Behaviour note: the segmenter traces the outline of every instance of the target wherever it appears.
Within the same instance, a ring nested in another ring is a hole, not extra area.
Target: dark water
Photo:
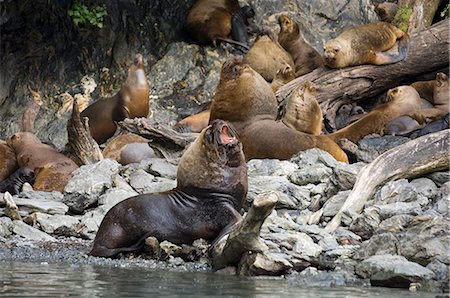
[[[195,297],[390,297],[434,297],[434,295],[422,293],[414,294],[404,290],[377,288],[310,288],[300,287],[289,283],[282,279],[256,278],[247,278],[223,275],[205,272],[186,273],[141,268],[128,268],[88,265],[6,262],[2,262],[0,277],[0,297],[96,297]]]

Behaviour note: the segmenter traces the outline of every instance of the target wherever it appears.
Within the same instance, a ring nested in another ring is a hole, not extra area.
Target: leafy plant
[[[99,5],[88,7],[78,1],[76,1],[68,12],[69,16],[71,17],[74,24],[76,25],[90,24],[99,28],[103,28],[104,24],[104,17],[108,14],[105,5]]]
[[[450,8],[450,4],[446,4],[441,13],[440,14],[441,17],[444,18],[444,19],[449,17]]]

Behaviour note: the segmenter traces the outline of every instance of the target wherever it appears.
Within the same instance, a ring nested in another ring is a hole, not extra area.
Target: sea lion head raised
[[[295,20],[286,15],[282,14],[283,15],[280,15],[278,19],[278,23],[281,29],[280,34],[284,35],[285,34],[292,37],[296,37],[299,35],[300,31],[299,32],[299,27]]]
[[[177,175],[177,188],[181,190],[198,189],[204,189],[210,192],[217,192],[231,194],[233,197],[244,198],[247,192],[247,168],[241,142],[237,139],[237,134],[232,125],[222,120],[215,120],[201,132],[197,139],[188,148],[181,158],[178,166]],[[243,202],[239,202],[238,207],[242,205]]]
[[[346,56],[349,56],[349,54],[344,54],[349,52],[349,44],[341,39],[333,39],[328,41],[327,41],[324,47],[324,55],[323,57],[326,65],[333,68],[342,68],[348,65],[348,62]]]

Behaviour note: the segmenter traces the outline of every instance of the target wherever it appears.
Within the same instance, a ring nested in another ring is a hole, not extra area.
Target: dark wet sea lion
[[[254,18],[255,12],[251,6],[245,5],[232,15],[232,21],[231,36],[233,40],[240,42],[247,45],[248,39],[249,19]]]
[[[237,57],[232,57],[223,64],[219,84],[216,90],[211,108],[210,122],[216,119],[223,119],[232,123],[235,127],[242,143],[245,156],[247,160],[255,158],[267,158],[288,159],[300,151],[312,148],[319,148],[328,152],[340,161],[348,161],[347,156],[335,142],[325,136],[315,136],[299,132],[286,126],[280,122],[276,121],[277,113],[277,102],[270,85],[259,74]]]
[[[284,69],[286,64],[293,68],[294,68],[294,61],[288,52],[279,44],[275,35],[270,29],[265,28],[265,29],[261,31],[254,44],[246,54],[244,58],[245,63],[249,64],[251,68],[258,72],[267,82],[272,82],[276,74],[280,69]]]
[[[92,137],[100,144],[106,142],[109,138],[113,136],[117,128],[115,123],[126,118],[147,117],[149,110],[149,85],[145,73],[143,56],[138,53],[128,71],[128,75],[126,80],[117,94],[110,98],[106,98],[100,99],[89,106],[81,112],[81,117],[89,117],[89,126]]]
[[[113,207],[105,216],[99,228],[90,254],[94,256],[111,257],[121,252],[135,251],[141,248],[146,238],[152,236],[160,241],[167,240],[176,244],[188,244],[199,238],[212,240],[228,231],[229,228],[241,218],[239,211],[242,207],[246,197],[248,187],[247,176],[247,168],[242,150],[242,146],[232,126],[221,120],[217,120],[203,130],[197,139],[188,148],[180,160],[177,173],[177,187],[169,192],[141,195],[124,200]]]
[[[16,156],[14,150],[9,146],[8,146],[6,142],[2,140],[0,140],[0,181],[2,181],[7,178],[15,172],[19,167],[17,163]]]
[[[29,168],[25,167],[21,167],[5,180],[0,182],[0,193],[3,193],[7,191],[12,195],[18,194],[21,190],[23,185],[27,182],[32,185],[35,181],[35,174],[33,170]]]
[[[77,164],[69,158],[62,154],[52,147],[41,142],[33,133],[27,132],[20,132],[13,135],[7,139],[7,143],[14,151],[16,155],[18,165],[21,167],[27,167],[32,169],[36,175],[36,180],[33,184],[33,188],[36,190],[47,191],[58,191],[63,192],[64,188],[71,176],[73,171],[78,168]]]
[[[357,121],[327,136],[337,141],[344,138],[356,143],[365,136],[371,134],[384,134],[388,124],[397,118],[403,116],[410,116],[417,120],[419,123],[423,123],[425,119],[420,113],[421,107],[420,97],[416,90],[409,86],[399,86],[388,91],[387,96],[388,102],[378,107]]]
[[[305,41],[300,32],[297,22],[286,15],[279,15],[279,24],[281,28],[278,38],[279,43],[291,56],[295,65],[295,72],[296,78],[312,71],[317,68],[322,67],[324,64],[322,57],[312,46]]]
[[[332,68],[344,68],[344,67],[368,64],[380,65],[394,63],[398,62],[406,58],[409,47],[409,39],[407,34],[389,23],[383,22],[376,22],[357,26],[347,29],[334,39],[327,41],[324,47],[324,58],[325,64]],[[398,54],[386,52],[394,47],[398,39]]]

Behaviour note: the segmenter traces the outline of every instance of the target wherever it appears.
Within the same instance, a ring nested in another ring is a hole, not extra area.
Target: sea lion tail
[[[376,65],[380,65],[391,64],[399,62],[405,59],[406,59],[409,49],[410,44],[409,40],[409,36],[406,32],[398,42],[398,53],[393,53],[389,51],[387,52],[382,52],[376,53],[376,57],[374,63]]]

